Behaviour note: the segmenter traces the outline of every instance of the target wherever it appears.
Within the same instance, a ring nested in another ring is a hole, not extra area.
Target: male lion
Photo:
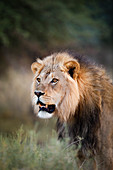
[[[81,148],[78,153],[78,156],[82,163],[88,158],[93,157],[96,163],[96,169],[107,170],[113,170],[113,86],[111,81],[108,77],[103,69],[92,64],[84,59],[84,57],[77,56],[73,57],[68,53],[56,53],[50,56],[49,56],[42,60],[38,59],[32,64],[31,68],[34,74],[35,74],[32,86],[32,103],[34,107],[34,113],[41,118],[50,118],[54,115],[58,117],[57,125],[58,137],[62,139],[65,135],[65,124],[67,124],[68,133],[71,142],[77,145],[78,135],[81,139]]]

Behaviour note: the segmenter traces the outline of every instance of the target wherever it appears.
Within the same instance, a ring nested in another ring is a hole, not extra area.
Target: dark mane
[[[76,59],[77,59],[77,60],[80,64],[81,65],[88,65],[86,66],[94,65],[93,61],[87,56],[83,55],[80,54],[73,51],[68,51],[68,54]]]
[[[76,111],[74,118],[73,123],[68,123],[67,125],[68,131],[68,135],[70,138],[70,143],[76,143],[77,146],[76,140],[77,142],[78,138],[78,137],[82,138],[81,145],[81,149],[84,154],[85,154],[86,150],[89,150],[91,154],[95,154],[98,149],[98,144],[97,133],[98,129],[100,126],[100,112],[101,112],[99,107],[97,106],[92,109],[87,106],[84,105],[84,107],[80,102]],[[65,127],[64,123],[60,122],[59,118],[57,121],[57,125],[58,139],[63,139],[65,136]],[[83,107],[80,106],[82,105]]]

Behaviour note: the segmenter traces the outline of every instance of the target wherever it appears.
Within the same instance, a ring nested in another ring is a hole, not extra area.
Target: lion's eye
[[[41,81],[41,80],[42,79],[38,78],[36,79],[39,84]]]
[[[51,84],[55,84],[59,81],[58,80],[57,78],[53,78],[51,82]]]

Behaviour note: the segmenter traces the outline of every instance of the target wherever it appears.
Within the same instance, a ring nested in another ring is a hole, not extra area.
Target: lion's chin
[[[53,115],[53,113],[51,113],[51,114],[45,111],[39,111],[37,115],[38,117],[44,119],[48,119],[52,117]]]

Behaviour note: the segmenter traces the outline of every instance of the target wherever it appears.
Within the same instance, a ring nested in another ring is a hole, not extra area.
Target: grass
[[[38,134],[36,130],[32,130],[26,131],[21,127],[17,132],[12,135],[6,136],[1,134],[0,137],[0,169],[3,170],[15,170],[19,169],[30,170],[54,170],[68,170],[79,169],[77,168],[76,155],[77,151],[74,150],[73,147],[67,147],[68,143],[66,142],[60,142],[56,139],[55,135],[56,137],[54,130],[51,139],[46,139],[48,140],[44,143],[39,144],[38,141]]]

